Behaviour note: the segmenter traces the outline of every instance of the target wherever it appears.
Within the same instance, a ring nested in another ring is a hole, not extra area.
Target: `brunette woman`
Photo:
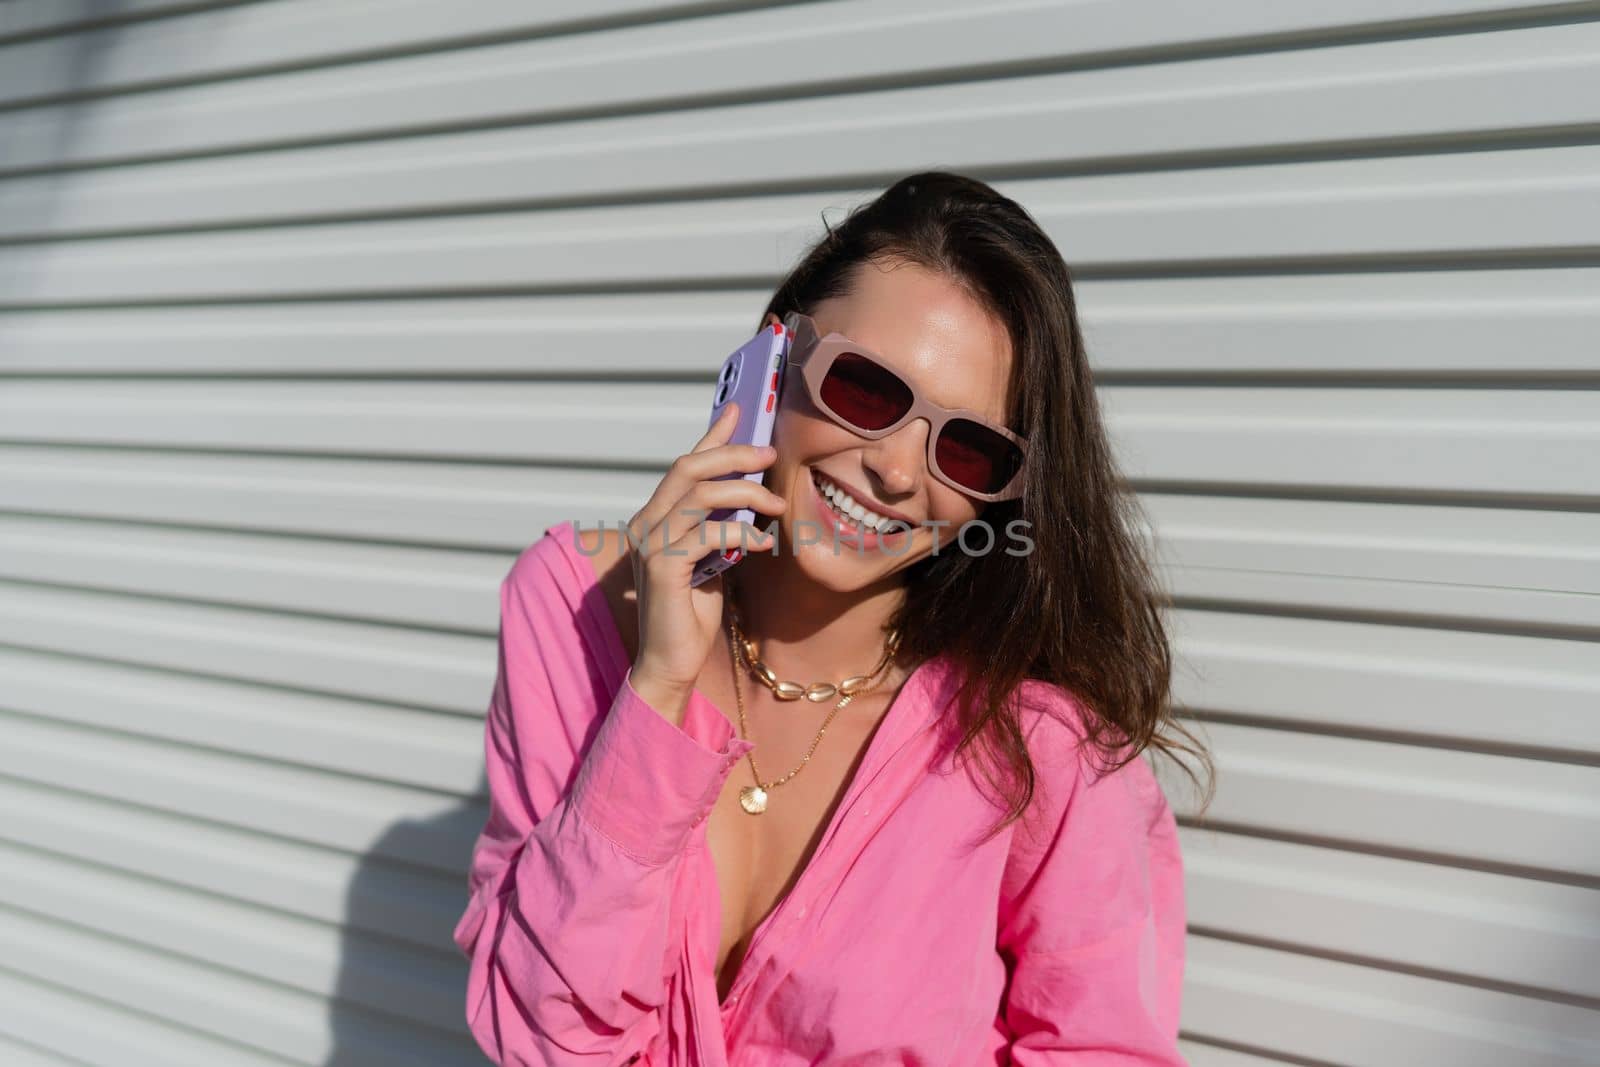
[[[981,182],[941,171],[907,176],[828,232],[772,294],[760,325],[791,340],[772,448],[727,443],[734,420],[725,416],[676,460],[622,532],[557,524],[520,555],[501,586],[501,657],[485,735],[491,813],[474,852],[468,904],[454,938],[471,962],[466,1017],[480,1046],[497,1064],[560,1065],[1004,1064],[1175,1067],[1185,948],[1184,874],[1173,812],[1142,754],[1185,751],[1211,763],[1169,706],[1170,652],[1135,502],[1120,483],[1105,436],[1066,264],[1026,210]],[[695,562],[720,546],[744,551],[730,572],[691,588]],[[755,525],[706,521],[711,508],[752,507]],[[764,484],[727,475],[761,470]]]

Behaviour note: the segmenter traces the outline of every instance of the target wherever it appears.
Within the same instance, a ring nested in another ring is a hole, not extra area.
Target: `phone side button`
[[[733,548],[726,550],[723,554],[723,558],[731,562],[738,562],[742,557],[742,550],[737,548]]]
[[[769,413],[773,411],[774,406],[775,394],[771,393],[768,393],[765,406],[765,411]]]

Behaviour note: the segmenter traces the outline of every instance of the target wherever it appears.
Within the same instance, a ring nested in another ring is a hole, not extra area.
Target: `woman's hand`
[[[714,509],[748,507],[759,514],[776,515],[786,508],[786,500],[753,481],[740,477],[717,480],[722,474],[761,471],[773,462],[777,453],[770,447],[726,443],[737,423],[737,405],[730,403],[691,451],[677,458],[643,507],[630,520],[633,565],[639,622],[639,650],[632,667],[631,684],[648,703],[679,724],[691,693],[722,627],[723,583],[720,576],[693,588],[689,584],[695,565],[711,551],[741,545],[747,550],[771,549],[777,542],[750,524],[732,520],[706,522],[705,515]]]

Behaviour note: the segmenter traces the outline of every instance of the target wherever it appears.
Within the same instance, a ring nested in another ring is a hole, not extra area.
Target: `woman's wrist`
[[[692,687],[659,679],[646,668],[641,668],[636,664],[629,672],[628,683],[645,702],[670,722],[680,727],[684,724]]]

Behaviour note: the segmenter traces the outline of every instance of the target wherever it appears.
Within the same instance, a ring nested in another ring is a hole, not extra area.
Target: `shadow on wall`
[[[466,909],[473,848],[485,826],[489,810],[487,777],[481,773],[472,800],[433,818],[397,822],[361,859],[345,901],[340,970],[330,1011],[334,1051],[321,1067],[481,1067],[488,1062],[468,1029],[465,1017],[468,962],[453,941],[454,928]],[[499,659],[491,654],[483,668],[482,705],[487,713],[494,690]],[[589,613],[610,612],[601,590],[592,587],[587,593]],[[591,722],[578,751],[587,752],[601,726],[599,718]],[[563,792],[570,790],[579,773],[582,756],[569,768]],[[499,643],[499,599],[484,608],[496,620],[496,649]]]
[[[466,805],[428,820],[406,820],[393,825],[359,861],[346,894],[338,972],[328,1010],[332,1050],[321,1067],[481,1067],[488,1062],[465,1027],[466,960],[451,940],[454,926],[466,907],[470,854],[487,815],[486,802]]]
[[[64,176],[58,168],[75,158],[101,96],[92,95],[100,74],[128,31],[128,24],[116,22],[131,6],[128,0],[79,0],[75,7],[81,17],[70,23],[82,30],[0,44],[0,183],[16,174],[22,186],[20,192],[0,186],[0,219],[8,233],[26,216],[31,233],[50,233],[56,228]],[[32,28],[6,16],[6,4],[0,4],[0,39]],[[15,303],[18,294],[0,291],[0,306]],[[0,270],[0,281],[11,272]],[[98,22],[111,24],[89,29]]]

